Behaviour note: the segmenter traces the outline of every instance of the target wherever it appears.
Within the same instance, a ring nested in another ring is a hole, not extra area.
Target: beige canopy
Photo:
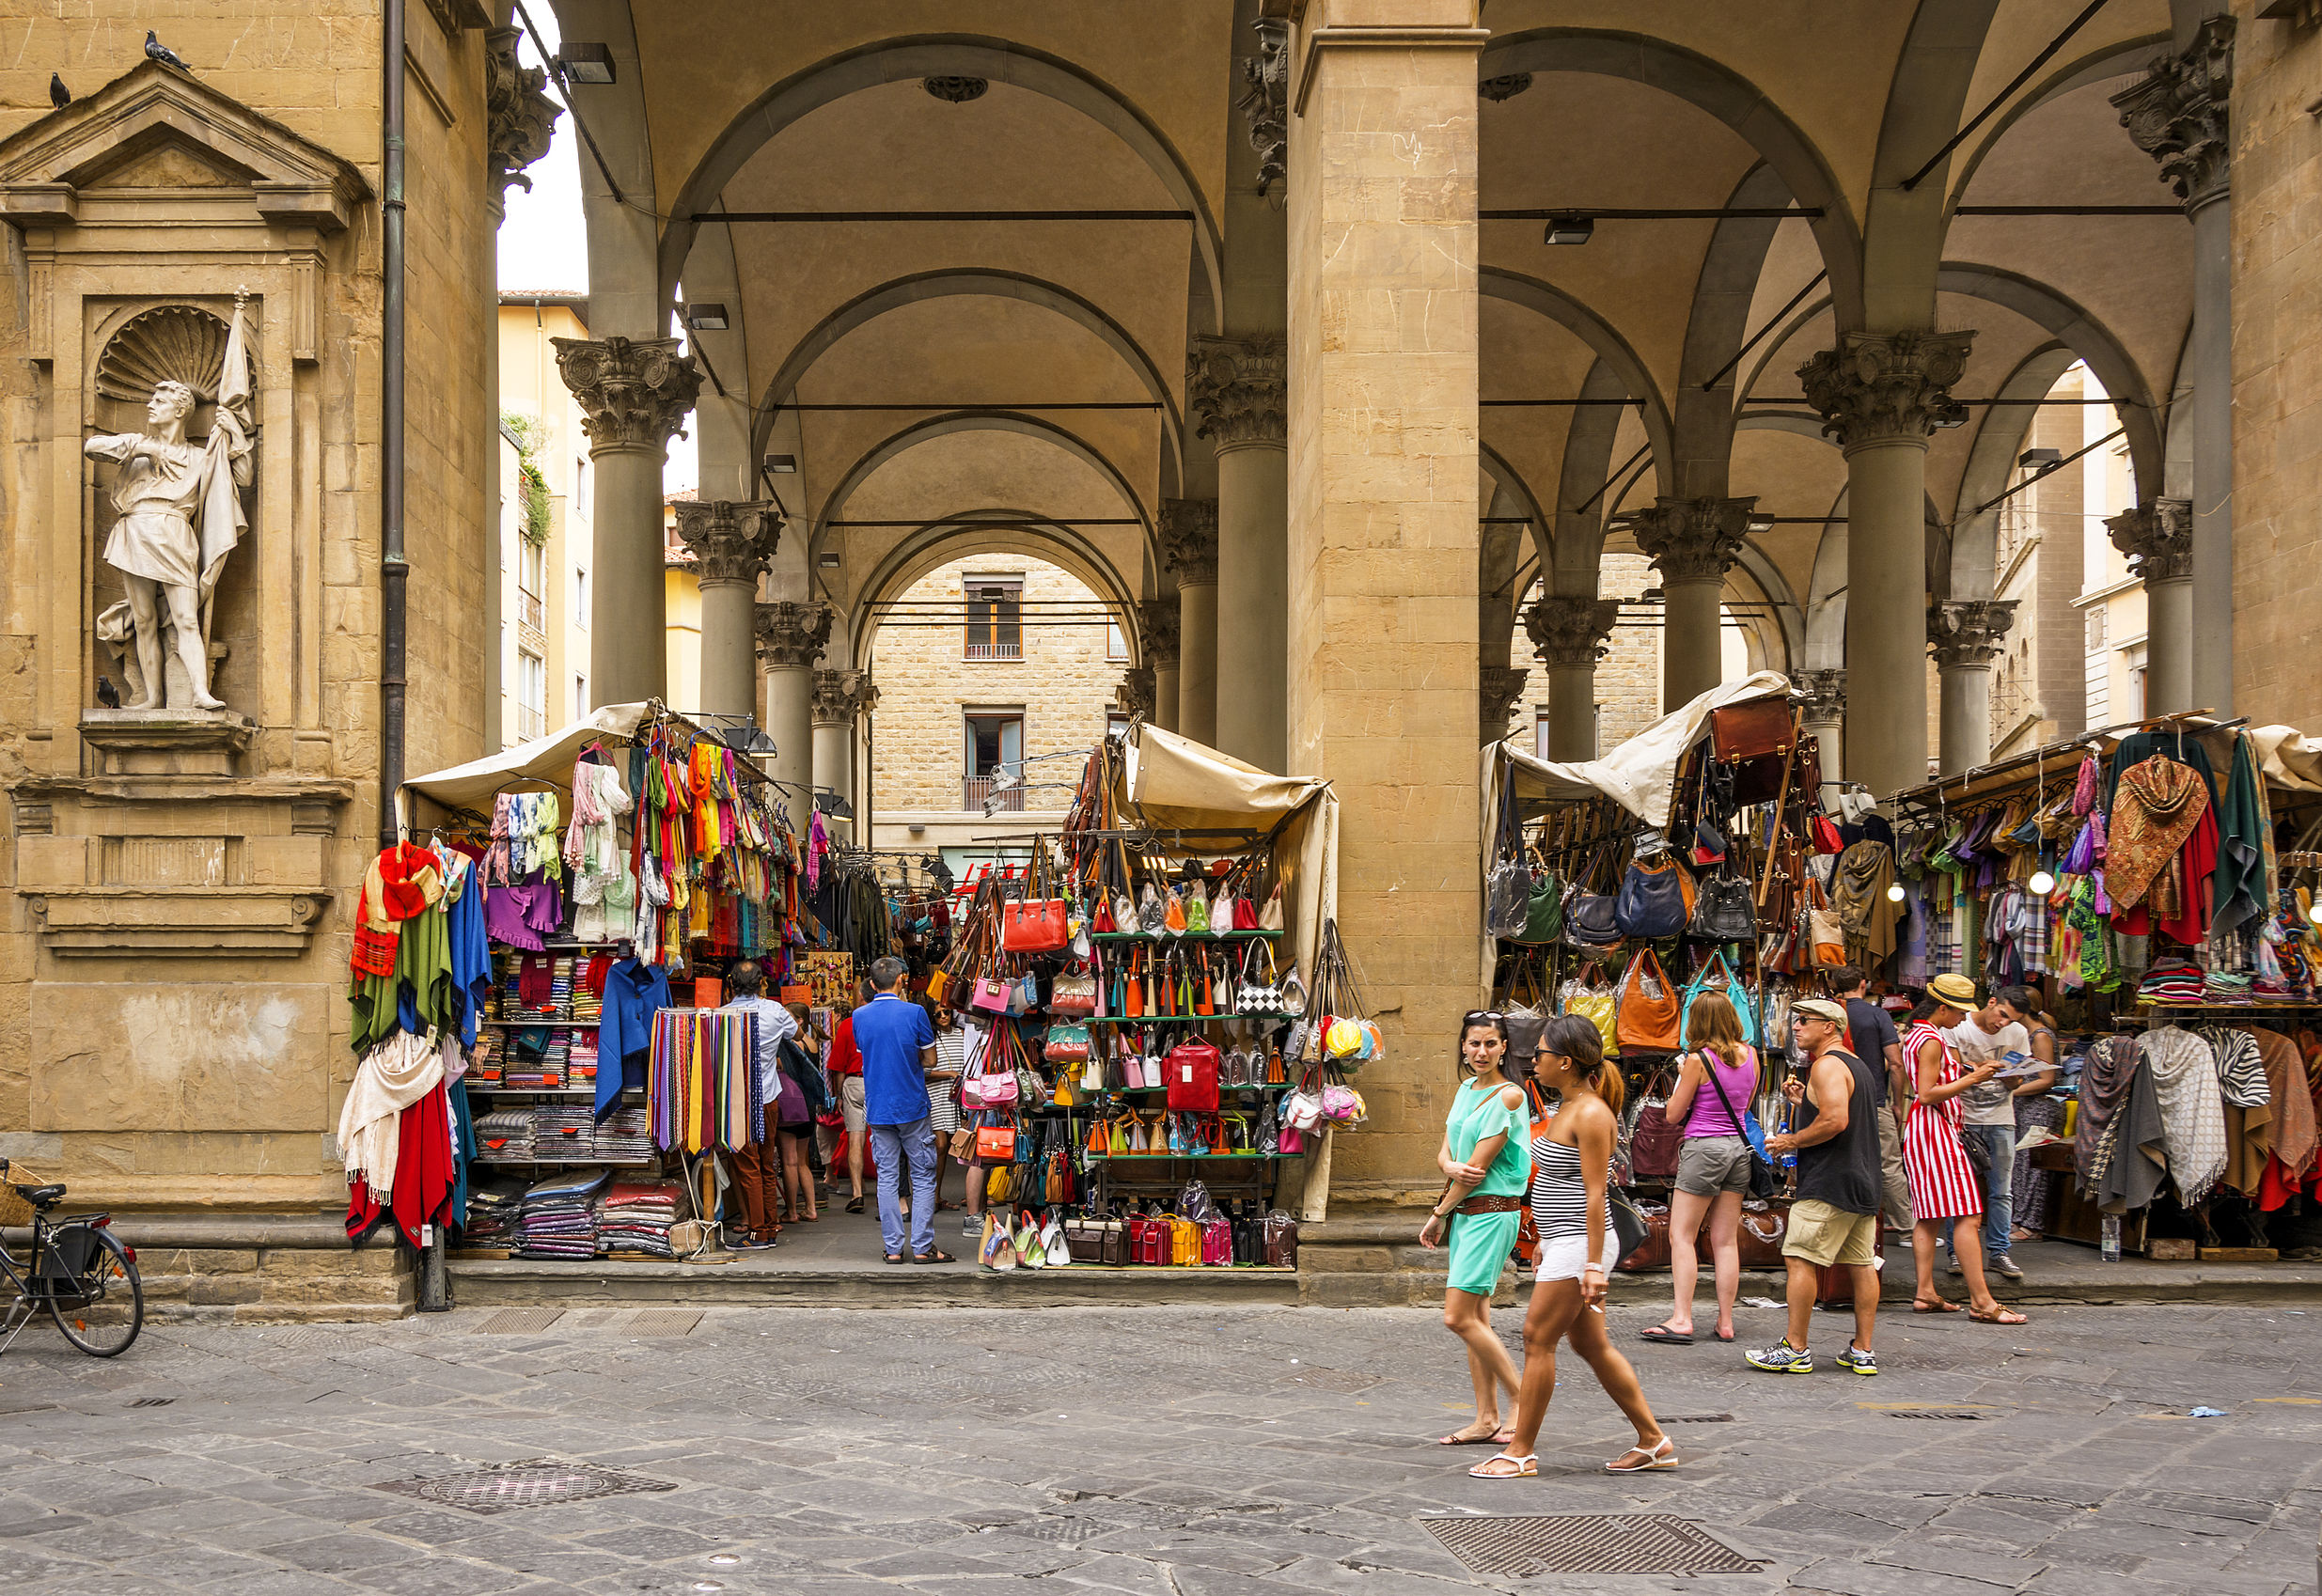
[[[576,754],[592,739],[608,736],[625,740],[633,736],[652,707],[641,702],[601,707],[587,717],[546,736],[494,755],[406,780],[397,795],[399,823],[413,824],[413,795],[423,797],[448,811],[489,815],[494,794],[506,784],[523,777],[543,777],[569,785]]]

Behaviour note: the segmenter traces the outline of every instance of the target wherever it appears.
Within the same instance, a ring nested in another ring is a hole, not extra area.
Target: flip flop
[[[1604,1465],[1603,1471],[1609,1474],[1620,1474],[1677,1469],[1680,1465],[1673,1447],[1673,1438],[1665,1435],[1661,1442],[1650,1448],[1640,1446],[1632,1447],[1619,1458]],[[1623,1466],[1630,1457],[1640,1457],[1644,1462],[1626,1466]]]
[[[1505,1431],[1496,1427],[1492,1433],[1479,1436],[1465,1436],[1456,1432],[1439,1438],[1436,1445],[1453,1447],[1491,1444],[1504,1447],[1511,1438]]]
[[[861,1214],[864,1211],[864,1199],[858,1197],[848,1202],[845,1206],[845,1212],[851,1214]]]
[[[1911,1311],[1916,1314],[1953,1314],[1963,1311],[1960,1304],[1938,1298],[1932,1306],[1924,1305],[1914,1301]]]
[[[1733,1332],[1713,1332],[1713,1337],[1718,1342],[1731,1343],[1735,1338]]]
[[[1484,1479],[1505,1479],[1538,1477],[1536,1452],[1515,1456],[1503,1451],[1467,1471],[1470,1477]],[[1506,1471],[1495,1471],[1491,1465],[1503,1461],[1516,1465],[1514,1469]]]
[[[2027,1315],[2001,1307],[1998,1312],[1989,1314],[1969,1309],[1969,1317],[1975,1322],[2003,1325],[2019,1325],[2029,1322]]]
[[[1693,1345],[1695,1338],[1690,1332],[1678,1332],[1664,1323],[1649,1327],[1640,1333],[1640,1338],[1650,1342],[1672,1345]]]

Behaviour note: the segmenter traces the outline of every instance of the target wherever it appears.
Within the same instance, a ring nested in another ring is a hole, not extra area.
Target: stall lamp
[[[2024,470],[2043,473],[2055,468],[2063,462],[2062,450],[2050,447],[2036,447],[2026,450],[2018,456],[2018,466]]]
[[[1584,245],[1592,238],[1594,222],[1592,217],[1584,214],[1568,213],[1552,216],[1545,230],[1545,243],[1551,245]]]
[[[687,306],[686,322],[690,329],[718,331],[728,330],[730,324],[727,305],[717,303],[703,303]]]
[[[1886,891],[1886,895],[1889,900],[1899,903],[1905,900],[1906,892],[1901,883],[1896,882],[1891,883]]]
[[[616,82],[615,66],[607,45],[601,42],[581,42],[566,41],[560,47],[557,61],[562,76],[571,82],[593,85],[610,85]]]
[[[2035,896],[2044,897],[2052,892],[2056,884],[2054,876],[2043,867],[2032,875],[2027,884],[2028,889]]]
[[[792,454],[768,454],[764,461],[765,470],[771,475],[786,475],[796,474],[798,470],[796,457]]]

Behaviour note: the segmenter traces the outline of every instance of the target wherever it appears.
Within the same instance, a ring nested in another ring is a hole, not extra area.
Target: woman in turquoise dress
[[[1523,1198],[1531,1176],[1529,1101],[1525,1089],[1505,1072],[1512,1041],[1509,1023],[1498,1012],[1472,1012],[1464,1017],[1461,1035],[1462,1076],[1436,1160],[1448,1181],[1418,1240],[1431,1250],[1448,1238],[1450,1253],[1444,1324],[1466,1343],[1476,1399],[1475,1422],[1440,1438],[1440,1445],[1504,1445],[1507,1435],[1500,1421],[1499,1390],[1506,1388],[1512,1405],[1519,1385],[1519,1372],[1490,1323],[1491,1298],[1518,1235]]]

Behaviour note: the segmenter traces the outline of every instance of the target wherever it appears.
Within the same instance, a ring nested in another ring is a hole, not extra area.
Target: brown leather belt
[[[1452,1211],[1455,1214],[1469,1215],[1520,1212],[1523,1206],[1523,1198],[1515,1196],[1474,1196],[1465,1200]]]

